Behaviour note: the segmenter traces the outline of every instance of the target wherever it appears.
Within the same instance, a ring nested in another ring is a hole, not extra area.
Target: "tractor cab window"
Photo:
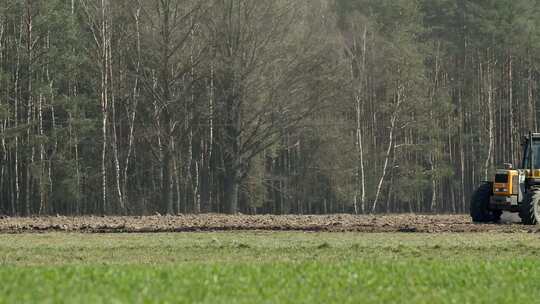
[[[530,153],[532,150],[533,154],[533,161],[534,169],[540,169],[540,139],[533,138],[532,145],[526,145],[524,157],[524,168],[529,170],[530,166]]]

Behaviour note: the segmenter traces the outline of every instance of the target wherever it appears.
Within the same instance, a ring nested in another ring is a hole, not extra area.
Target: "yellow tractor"
[[[507,211],[519,213],[523,223],[527,225],[535,225],[540,223],[540,133],[529,133],[529,135],[523,139],[523,160],[520,168],[515,170],[511,164],[506,164],[506,168],[497,170],[493,182],[483,182],[475,192],[472,197],[470,207],[470,214],[474,222],[482,223],[499,221],[503,211]]]

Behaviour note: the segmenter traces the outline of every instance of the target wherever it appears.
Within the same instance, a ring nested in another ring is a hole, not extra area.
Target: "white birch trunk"
[[[121,210],[125,215],[126,209],[122,188],[121,175],[121,171],[119,155],[119,149],[118,136],[116,124],[117,124],[116,111],[116,106],[115,89],[113,68],[112,47],[112,43],[110,33],[107,32],[106,46],[105,50],[106,50],[107,63],[106,72],[108,75],[109,81],[108,90],[110,94],[111,123],[112,129],[112,145],[114,160],[115,173],[116,189],[120,207]],[[109,22],[108,27],[112,26],[111,22]]]
[[[20,198],[19,163],[19,138],[16,133],[14,140],[15,140],[15,165],[15,197],[12,203],[12,210],[14,215],[18,214],[17,213],[17,209]],[[20,54],[21,53],[17,52],[17,58],[15,78],[14,87],[14,126],[16,130],[18,128],[19,114],[19,97],[20,63]],[[20,28],[19,42],[19,46],[23,45],[22,44],[22,22]]]
[[[106,165],[107,135],[108,113],[108,74],[107,70],[108,66],[107,45],[108,36],[107,38],[106,5],[106,0],[101,0],[101,15],[102,19],[101,28],[101,61],[101,99],[102,121],[102,153],[101,164],[102,186],[102,212],[107,213],[107,174]]]
[[[32,191],[30,190],[31,184],[31,175],[30,168],[34,161],[34,146],[31,142],[31,129],[30,127],[32,119],[33,103],[33,68],[32,64],[33,60],[33,21],[30,1],[27,1],[26,6],[26,12],[27,42],[28,68],[28,88],[27,111],[27,117],[26,121],[27,125],[27,148],[31,146],[31,152],[26,164],[26,177],[25,200],[25,212],[27,216],[31,214],[31,208],[30,195]]]
[[[513,59],[512,55],[509,55],[509,69],[508,74],[509,98],[508,100],[509,104],[509,129],[510,135],[509,133],[510,157],[510,163],[514,164],[515,159],[514,148],[514,120],[513,97]]]
[[[494,127],[493,99],[493,77],[492,64],[490,60],[487,65],[487,73],[486,77],[487,81],[487,95],[488,117],[489,121],[488,130],[488,152],[486,157],[485,164],[484,180],[488,180],[489,174],[493,164],[494,135],[493,131]]]
[[[435,172],[436,168],[436,156],[433,152],[433,146],[430,154],[429,159],[431,174],[431,185],[432,189],[431,196],[431,204],[430,209],[433,213],[437,207],[437,188]],[[438,90],[439,66],[440,40],[437,45],[437,49],[435,59],[435,73],[433,82],[433,86],[431,94],[430,116],[430,120],[433,121],[433,109],[436,97]],[[433,138],[434,137],[430,136],[430,142],[433,143]]]
[[[128,178],[128,171],[134,143],[134,136],[135,122],[137,110],[139,95],[139,77],[141,62],[141,46],[140,23],[141,3],[142,2],[138,1],[138,7],[135,14],[136,36],[137,60],[135,74],[135,80],[133,88],[131,110],[127,109],[127,116],[129,119],[129,132],[128,149],[127,154],[125,160],[123,174],[123,196],[125,203],[129,203],[128,198],[128,192],[127,188]]]
[[[44,180],[45,176],[45,165],[44,167],[45,159],[45,151],[43,141],[40,141],[40,179],[40,205],[39,214],[41,214],[45,207],[45,184]],[[39,96],[38,108],[39,128],[39,133],[42,139],[44,135],[43,122],[43,116],[42,112],[43,106],[43,96],[41,93]]]
[[[387,173],[389,160],[391,155],[392,150],[394,146],[394,135],[396,123],[399,116],[399,112],[402,101],[402,93],[403,87],[399,84],[396,94],[396,102],[395,106],[390,122],[390,129],[388,146],[386,151],[384,163],[382,170],[381,176],[379,180],[374,201],[371,210],[372,213],[375,213],[378,203],[383,184]]]

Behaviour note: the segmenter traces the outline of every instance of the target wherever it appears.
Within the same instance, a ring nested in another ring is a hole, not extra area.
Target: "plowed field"
[[[6,217],[0,218],[0,233],[44,232],[55,231],[102,233],[180,232],[203,231],[243,231],[250,230],[283,231],[360,232],[388,232],[431,233],[494,232],[504,232],[508,233],[527,232],[536,232],[538,228],[519,224],[519,220],[511,215],[504,216],[502,223],[494,224],[472,224],[470,217],[465,215],[412,215],[361,216],[347,215],[303,216],[281,216],[263,215],[259,216],[239,215],[232,216],[226,215],[209,214],[207,215],[167,216],[128,217],[47,217],[25,218]]]

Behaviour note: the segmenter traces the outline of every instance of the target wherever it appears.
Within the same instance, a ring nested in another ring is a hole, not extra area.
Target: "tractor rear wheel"
[[[526,194],[521,207],[519,214],[522,220],[523,224],[528,225],[535,225],[539,222],[540,218],[540,189],[536,188],[532,188]]]
[[[470,205],[470,214],[472,218],[473,222],[481,223],[494,222],[499,221],[503,212],[499,210],[490,210],[489,207],[490,198],[492,193],[492,188],[491,183],[485,182],[476,190],[472,197]]]

